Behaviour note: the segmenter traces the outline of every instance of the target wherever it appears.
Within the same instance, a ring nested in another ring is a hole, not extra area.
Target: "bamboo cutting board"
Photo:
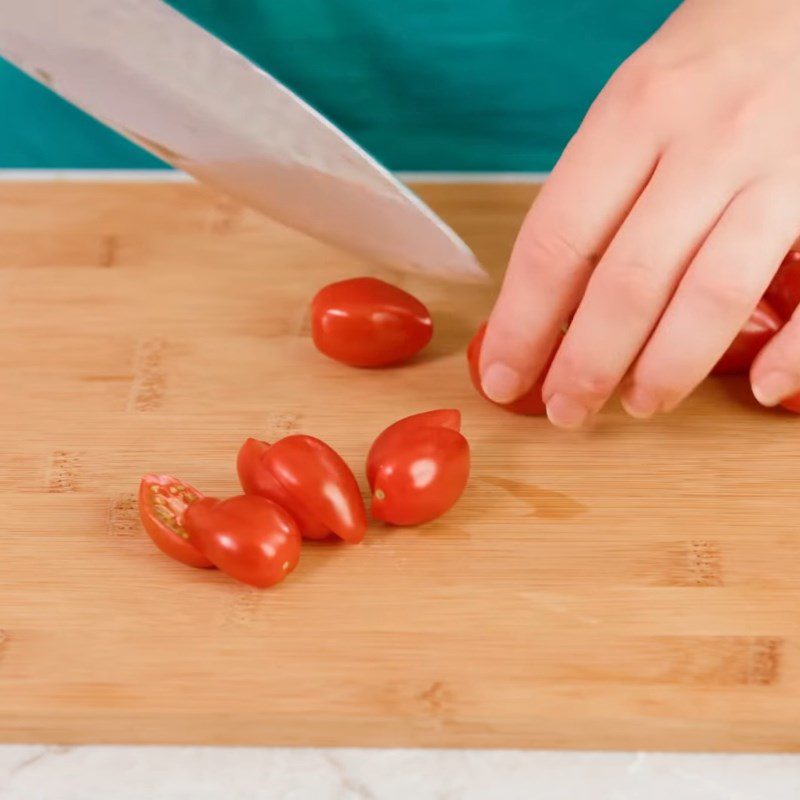
[[[375,271],[368,266],[262,219],[191,184],[60,184],[0,184],[0,405],[2,544],[0,571],[0,740],[47,742],[154,742],[774,750],[800,750],[800,545],[797,476],[800,418],[758,410],[740,382],[710,382],[676,414],[638,425],[613,407],[587,432],[566,435],[541,420],[512,417],[481,400],[468,383],[462,350],[490,304],[492,291],[394,278],[429,303],[438,329],[433,343],[418,363],[392,371],[357,371],[323,359],[310,344],[306,308],[313,291],[330,280]],[[295,430],[319,435],[341,451],[358,473],[369,442],[387,423],[410,413],[442,406],[460,407],[474,456],[473,479],[461,503],[442,520],[418,530],[372,529],[362,546],[308,545],[296,574],[275,590],[259,591],[235,584],[219,573],[191,570],[161,556],[140,529],[134,501],[139,476],[149,470],[173,472],[210,493],[235,493],[234,456],[245,435],[274,439]],[[419,186],[422,195],[460,231],[494,272],[499,273],[534,186]]]

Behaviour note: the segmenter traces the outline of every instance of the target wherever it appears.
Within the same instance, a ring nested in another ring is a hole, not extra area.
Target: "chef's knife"
[[[284,223],[386,265],[461,280],[479,280],[485,275],[468,246],[426,205],[339,130],[271,76],[160,0],[0,0],[0,54],[60,95],[171,164]]]

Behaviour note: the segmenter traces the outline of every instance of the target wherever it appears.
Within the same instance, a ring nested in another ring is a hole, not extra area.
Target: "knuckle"
[[[555,229],[533,232],[524,245],[523,254],[525,262],[531,270],[535,271],[539,279],[546,285],[561,283],[565,279],[592,269],[597,261],[597,256],[579,246],[574,238]]]
[[[663,402],[683,395],[687,389],[685,383],[687,376],[684,370],[666,369],[664,363],[660,360],[654,360],[644,355],[636,365],[632,373],[633,381],[637,387],[648,393],[652,397],[657,398]]]
[[[662,292],[653,270],[642,261],[630,260],[618,260],[609,264],[602,274],[597,273],[597,281],[602,280],[608,306],[623,313],[640,316],[652,313],[660,305]]]
[[[702,299],[703,303],[715,313],[723,313],[727,316],[730,312],[746,313],[752,310],[756,302],[752,293],[744,286],[735,281],[725,280],[724,276],[715,277],[697,277],[688,288]]]
[[[595,363],[588,363],[577,354],[568,352],[558,356],[557,368],[559,377],[570,390],[571,394],[581,397],[585,401],[592,403],[605,400],[612,394],[618,381],[614,376],[605,372]]]
[[[554,263],[576,263],[580,264],[593,261],[594,256],[579,246],[576,241],[575,237],[564,233],[555,228],[545,231],[534,231],[527,245],[527,252],[531,262],[538,266]]]
[[[608,89],[617,100],[621,100],[624,107],[635,113],[650,113],[664,106],[671,99],[674,83],[669,71],[645,58],[639,53],[635,53],[617,69],[609,84]]]

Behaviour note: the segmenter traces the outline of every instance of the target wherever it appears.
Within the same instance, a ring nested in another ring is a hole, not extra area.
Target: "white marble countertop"
[[[625,800],[797,800],[800,796],[800,756],[711,755],[551,752],[547,751],[397,750],[105,746],[77,747],[0,745],[0,799],[5,800],[411,800]]]

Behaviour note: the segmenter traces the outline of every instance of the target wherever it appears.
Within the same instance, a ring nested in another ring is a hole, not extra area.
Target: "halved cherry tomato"
[[[537,416],[546,414],[545,406],[542,396],[542,388],[548,370],[558,348],[555,347],[540,376],[531,388],[521,397],[509,404],[495,404],[515,414]],[[476,389],[484,398],[488,399],[483,390],[480,375],[479,366],[480,354],[486,330],[487,323],[483,323],[477,330],[468,346],[467,355],[471,380]]]
[[[189,536],[184,527],[184,518],[188,508],[203,498],[202,494],[189,485],[169,475],[148,474],[141,479],[138,499],[139,511],[144,528],[157,547],[168,556],[189,566],[208,569],[214,565],[189,541]]]
[[[376,278],[362,277],[330,284],[319,291],[312,301],[311,316],[313,342],[320,351],[331,358],[356,367],[381,367],[408,360],[426,346],[432,337],[433,327],[429,310],[412,295],[397,287]]]
[[[195,503],[187,510],[185,524],[192,543],[218,568],[236,580],[261,588],[273,585],[284,579],[296,566],[300,558],[301,538],[298,528],[289,513],[272,501],[252,495],[240,495],[224,500],[204,498]]]
[[[401,420],[388,428],[375,440],[367,458],[367,473],[372,495],[372,513],[375,518],[394,525],[418,525],[439,517],[451,508],[460,497],[468,481],[470,466],[470,454],[468,442],[459,431],[460,414],[449,410],[421,414]]]
[[[765,297],[783,318],[785,322],[790,318],[800,303],[800,250],[792,250],[785,258],[766,292]]]
[[[761,350],[782,326],[783,321],[775,310],[766,300],[762,299],[728,349],[713,368],[712,374],[718,375],[747,373],[756,357]]]
[[[278,502],[294,515],[305,537],[316,539],[323,538],[331,532],[347,542],[356,543],[362,540],[366,531],[366,512],[356,479],[344,460],[331,448],[319,439],[305,435],[293,435],[284,438],[270,446],[256,440],[248,440],[240,452],[238,460],[239,475],[245,492],[258,494]]]
[[[237,471],[243,491],[249,495],[257,495],[272,500],[285,509],[293,516],[303,537],[312,540],[326,539],[332,531],[318,519],[303,504],[296,501],[275,477],[268,467],[263,462],[263,457],[270,448],[268,443],[249,437],[240,449],[237,459]]]

